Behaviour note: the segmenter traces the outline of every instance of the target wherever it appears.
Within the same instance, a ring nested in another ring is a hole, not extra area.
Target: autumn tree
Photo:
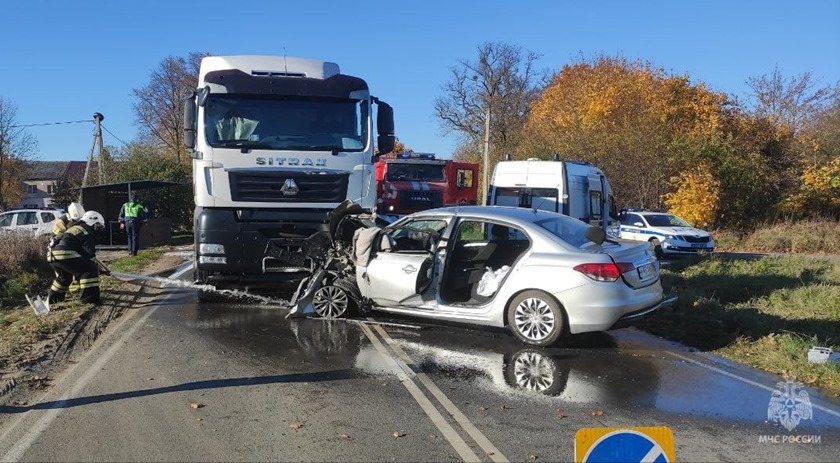
[[[625,206],[661,208],[664,194],[673,191],[670,179],[695,162],[698,151],[708,151],[718,146],[712,141],[721,138],[721,128],[727,105],[726,95],[709,90],[701,83],[692,83],[688,76],[673,75],[647,62],[633,61],[620,57],[601,56],[593,59],[583,59],[563,67],[533,104],[524,129],[519,155],[548,159],[554,153],[560,154],[562,159],[589,161],[604,170],[614,189],[619,203]]]
[[[484,174],[482,184],[486,198],[487,179],[491,158],[500,159],[503,153],[512,151],[517,145],[518,137],[532,102],[538,95],[545,82],[546,72],[534,68],[539,55],[521,47],[499,42],[487,42],[479,45],[477,60],[459,60],[458,64],[450,69],[451,73],[450,79],[443,87],[444,94],[435,100],[435,112],[445,133],[455,133],[461,136],[460,144],[476,146],[484,145],[484,155],[481,161]]]
[[[753,113],[760,118],[768,118],[777,126],[786,125],[794,135],[814,121],[816,117],[826,109],[836,97],[838,88],[830,86],[819,86],[809,71],[797,76],[785,77],[777,66],[772,73],[754,77],[748,79],[747,84],[751,90],[750,101]]]
[[[676,190],[666,194],[664,200],[669,212],[683,218],[698,228],[705,228],[712,224],[715,219],[719,204],[720,190],[720,182],[713,175],[707,166],[701,165],[691,170],[682,172],[671,180]]]
[[[23,194],[23,179],[26,168],[26,161],[31,159],[34,155],[38,146],[37,140],[23,128],[19,126],[17,118],[17,107],[10,101],[0,96],[0,211],[19,201]]]
[[[192,52],[187,57],[175,56],[166,57],[151,73],[149,83],[142,87],[132,90],[135,97],[134,109],[136,120],[142,130],[141,135],[145,141],[158,144],[163,147],[166,154],[171,156],[180,163],[187,163],[188,159],[183,140],[183,101],[188,92],[196,88],[201,58],[209,55],[206,53]]]

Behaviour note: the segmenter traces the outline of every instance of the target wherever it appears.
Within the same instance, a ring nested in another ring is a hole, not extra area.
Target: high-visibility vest
[[[129,202],[125,203],[124,208],[124,215],[125,219],[136,219],[139,215],[140,212],[143,208],[142,204],[129,201]]]

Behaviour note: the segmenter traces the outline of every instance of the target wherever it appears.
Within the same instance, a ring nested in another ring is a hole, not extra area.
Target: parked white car
[[[642,211],[627,211],[621,215],[620,237],[625,239],[650,242],[654,247],[658,256],[667,255],[689,254],[701,252],[713,252],[715,244],[711,234],[706,231],[695,228],[690,224],[676,215],[665,213]]]
[[[328,317],[342,316],[359,302],[374,310],[433,319],[508,328],[524,343],[540,346],[549,346],[565,334],[607,330],[620,322],[634,321],[673,301],[663,296],[659,263],[649,245],[623,240],[606,242],[603,230],[561,214],[514,207],[465,206],[430,210],[412,214],[383,229],[370,231],[367,243],[361,243],[361,232],[355,235],[355,265],[348,265],[346,259],[333,259],[314,273],[310,287],[302,286],[296,311]],[[330,226],[342,236],[341,226]],[[369,249],[362,257],[359,250]]]
[[[54,209],[21,209],[0,213],[0,232],[28,232],[37,236],[48,235],[52,233],[53,222],[64,214],[64,210]]]

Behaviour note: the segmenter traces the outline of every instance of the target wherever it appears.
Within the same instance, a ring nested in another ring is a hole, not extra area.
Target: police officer
[[[99,266],[95,260],[95,242],[94,235],[95,231],[104,229],[104,217],[96,211],[87,211],[76,224],[67,229],[55,243],[51,244],[48,254],[48,260],[56,275],[48,294],[49,303],[64,301],[69,286],[74,277],[78,280],[81,293],[81,301],[85,303],[92,303],[96,304],[100,302],[99,274]]]
[[[76,222],[84,215],[85,211],[82,205],[76,202],[72,202],[68,207],[68,212],[63,215],[54,221],[52,232],[54,238],[57,238]]]
[[[125,229],[128,240],[128,247],[130,255],[136,256],[139,249],[139,243],[140,229],[142,224],[146,223],[147,219],[147,209],[140,203],[134,201],[134,194],[129,192],[129,198],[128,202],[124,203],[119,213],[120,229]]]

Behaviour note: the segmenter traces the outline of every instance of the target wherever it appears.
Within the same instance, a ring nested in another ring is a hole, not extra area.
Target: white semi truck
[[[609,234],[618,238],[619,232],[618,212],[616,208],[610,184],[601,170],[585,162],[561,161],[556,156],[554,161],[535,159],[517,161],[505,160],[496,165],[488,192],[488,205],[524,207],[561,213],[601,227]]]
[[[376,204],[375,163],[378,155],[390,152],[395,144],[393,108],[371,95],[365,80],[342,74],[335,63],[279,56],[213,56],[202,59],[197,90],[185,103],[185,145],[192,150],[195,211],[195,280],[221,287],[264,287],[302,278],[309,270],[305,260],[306,248],[329,227],[328,214],[341,203],[348,199],[372,213]],[[376,110],[377,150],[374,146],[373,106]]]

